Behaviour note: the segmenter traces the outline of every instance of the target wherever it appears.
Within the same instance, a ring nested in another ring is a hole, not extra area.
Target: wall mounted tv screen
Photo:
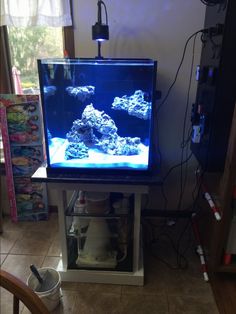
[[[156,72],[157,62],[149,59],[81,59],[46,59],[38,60],[38,66],[42,105],[43,109],[45,138],[47,158],[47,172],[52,173],[99,173],[150,173],[153,165],[152,155],[153,151],[152,139],[153,125],[153,115],[156,81]]]

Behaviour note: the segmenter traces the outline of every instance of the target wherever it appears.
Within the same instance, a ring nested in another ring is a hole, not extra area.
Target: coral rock
[[[120,137],[117,133],[117,128],[114,122],[111,117],[102,111],[96,110],[91,103],[85,109],[82,114],[82,118],[74,121],[71,130],[67,135],[67,138],[69,142],[69,148],[66,149],[66,159],[77,158],[85,158],[80,156],[80,152],[76,153],[76,150],[83,149],[86,155],[87,152],[85,147],[94,147],[99,149],[105,153],[112,155],[134,155],[139,154],[140,150],[140,138],[136,137],[135,138],[127,137]],[[102,136],[99,138],[95,136],[94,131],[95,131]]]
[[[125,95],[120,98],[121,97],[115,97],[113,102],[112,105],[112,109],[117,110],[122,110],[127,111],[129,115],[138,117],[138,118],[146,120],[151,118],[151,102],[147,102],[145,99],[145,93],[140,90],[137,90],[133,95],[129,97]]]
[[[83,102],[87,99],[91,97],[91,95],[93,95],[96,87],[88,85],[90,86],[85,86],[71,87],[67,87],[66,90],[69,94],[75,97],[80,101]]]
[[[66,149],[65,154],[65,158],[66,160],[78,158],[78,159],[82,159],[88,157],[88,147],[81,142],[79,143],[69,143],[69,144]]]

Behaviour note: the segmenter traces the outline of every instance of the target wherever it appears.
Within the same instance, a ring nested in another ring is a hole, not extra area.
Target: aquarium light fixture
[[[92,39],[98,42],[98,57],[101,58],[101,43],[104,41],[109,40],[109,33],[108,18],[106,6],[104,2],[102,0],[98,0],[97,4],[98,8],[98,19],[96,23],[92,27]],[[103,24],[102,21],[102,5],[103,5],[105,12],[106,20],[106,24]]]

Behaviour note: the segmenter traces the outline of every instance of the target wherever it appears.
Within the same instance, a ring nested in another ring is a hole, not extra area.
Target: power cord
[[[177,69],[173,83],[170,86],[167,92],[156,113],[159,111],[162,106],[166,101],[171,91],[177,80],[179,72],[182,66],[185,56],[187,47],[191,39],[194,38],[189,82],[188,86],[186,106],[185,109],[181,148],[181,162],[171,167],[165,175],[162,181],[161,189],[164,200],[164,209],[167,210],[168,199],[165,194],[164,185],[168,177],[173,170],[181,166],[181,187],[177,209],[181,209],[182,200],[186,185],[187,165],[193,154],[192,152],[187,156],[188,149],[188,145],[190,141],[191,137],[191,128],[189,128],[186,139],[186,124],[189,106],[190,93],[192,80],[194,62],[195,50],[196,39],[198,34],[200,33],[204,34],[209,33],[209,29],[202,29],[192,34],[186,41],[180,63]],[[169,268],[174,269],[184,269],[188,267],[188,263],[187,259],[185,255],[190,246],[190,243],[182,252],[180,249],[182,240],[185,234],[191,225],[191,219],[188,220],[182,231],[179,236],[176,244],[171,238],[168,233],[162,232],[156,237],[153,231],[152,234],[152,240],[150,244],[153,256],[159,259],[162,263],[166,264]],[[171,265],[168,261],[164,259],[159,256],[153,254],[152,248],[153,244],[157,243],[160,237],[165,237],[169,239],[170,243],[176,254],[176,266]],[[196,202],[200,192],[200,186],[197,181],[192,193],[193,199],[192,208],[195,208]],[[197,195],[194,199],[194,193],[197,188]],[[184,173],[183,171],[183,167],[184,163],[186,166]],[[155,229],[155,225],[151,224],[152,232],[154,227]],[[184,160],[184,152],[186,150],[186,157]],[[170,227],[165,223],[165,228]]]
[[[159,106],[158,111],[166,101],[173,87],[177,80],[179,72],[183,63],[185,56],[187,47],[191,39],[194,38],[193,45],[192,56],[189,81],[187,94],[187,98],[184,116],[183,128],[181,148],[181,162],[171,167],[167,173],[162,180],[161,191],[164,201],[164,209],[167,209],[168,200],[165,193],[164,186],[166,180],[170,173],[176,168],[180,167],[180,191],[177,209],[180,209],[182,204],[182,200],[184,193],[186,184],[187,176],[187,163],[192,156],[192,152],[188,157],[188,144],[190,143],[192,131],[191,126],[188,131],[187,140],[186,137],[186,125],[189,107],[190,93],[191,88],[193,71],[195,52],[195,48],[197,35],[201,33],[202,35],[207,34],[212,31],[209,29],[202,29],[198,31],[189,36],[185,44],[181,60],[179,65],[173,82],[170,86],[165,97]],[[183,170],[183,165],[186,165],[185,170]],[[184,153],[186,151],[185,161],[184,159]]]
[[[191,39],[196,35],[200,33],[202,33],[206,31],[203,29],[198,31],[197,31],[188,37],[188,38],[185,43],[184,49],[182,55],[181,60],[177,69],[174,79],[172,83],[168,89],[166,94],[164,98],[160,104],[158,108],[158,112],[159,112],[161,108],[168,98],[170,93],[176,82],[178,77],[179,72],[182,66],[185,56],[187,47]]]
[[[189,264],[186,255],[187,252],[190,247],[191,243],[193,243],[193,239],[191,239],[191,234],[189,231],[189,237],[187,240],[187,245],[184,250],[180,250],[180,247],[186,233],[189,229],[190,224],[191,226],[191,221],[188,219],[187,223],[184,226],[180,232],[179,236],[176,241],[175,229],[172,235],[170,234],[169,230],[166,230],[167,228],[170,229],[170,227],[165,223],[157,225],[150,221],[147,221],[147,223],[151,228],[151,240],[147,244],[150,251],[151,255],[167,266],[169,268],[174,270],[183,269],[187,269]],[[172,258],[168,257],[168,253],[166,257],[161,256],[161,248],[154,248],[154,245],[162,244],[165,243],[165,249],[168,248],[168,244],[174,252],[176,259],[176,264]],[[173,232],[173,227],[171,229]]]
[[[178,203],[177,207],[178,211],[181,208],[182,202],[187,180],[187,169],[188,163],[185,163],[185,169],[183,172],[183,168],[184,152],[186,146],[186,155],[188,152],[188,144],[190,140],[189,134],[187,140],[188,141],[185,141],[186,131],[186,125],[188,112],[189,108],[190,92],[192,83],[193,69],[194,63],[195,51],[196,39],[198,34],[195,34],[194,37],[193,45],[192,56],[191,64],[189,81],[187,94],[187,98],[184,116],[183,128],[182,137],[181,159],[180,174],[180,191]]]
[[[97,1],[101,3],[101,5],[103,5],[105,12],[106,21],[106,25],[108,25],[108,16],[107,9],[105,3],[101,0]]]
[[[192,151],[189,156],[186,159],[175,165],[170,168],[165,175],[162,180],[161,189],[162,194],[165,201],[164,208],[165,209],[167,209],[168,200],[165,193],[164,186],[165,182],[170,174],[171,174],[172,171],[186,163],[192,158],[193,154]]]
[[[221,4],[225,2],[225,0],[200,0],[204,5],[209,6],[216,6],[217,4]]]

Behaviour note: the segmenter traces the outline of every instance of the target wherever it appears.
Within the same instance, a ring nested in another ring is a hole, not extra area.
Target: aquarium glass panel
[[[106,59],[102,60],[92,59],[47,59],[38,61],[40,85],[43,107],[48,167],[52,169],[75,169],[92,171],[100,169],[105,170],[123,170],[144,172],[150,170],[152,145],[153,103],[156,79],[156,62],[148,59],[138,60],[128,60]]]

